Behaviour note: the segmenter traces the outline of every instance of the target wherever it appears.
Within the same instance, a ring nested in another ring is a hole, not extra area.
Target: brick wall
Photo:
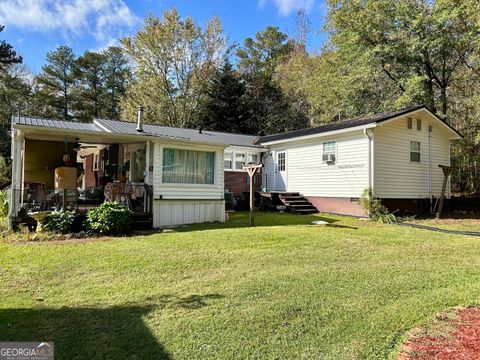
[[[224,177],[225,191],[229,191],[233,193],[235,197],[241,196],[243,192],[249,191],[248,174],[244,171],[224,171]],[[259,191],[261,187],[261,174],[257,174],[255,177],[254,187],[255,191]]]

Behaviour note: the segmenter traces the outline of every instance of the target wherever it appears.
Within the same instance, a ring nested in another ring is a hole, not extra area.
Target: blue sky
[[[87,50],[99,50],[111,44],[118,44],[119,37],[133,33],[140,28],[144,17],[149,13],[160,16],[164,10],[176,7],[182,16],[191,16],[202,24],[213,16],[219,16],[223,22],[225,31],[233,42],[241,43],[248,36],[253,37],[255,33],[268,25],[274,25],[294,37],[296,12],[300,9],[305,9],[311,22],[312,33],[309,40],[309,49],[314,51],[320,48],[326,36],[321,30],[325,14],[325,6],[322,0],[157,0],[0,0],[0,23],[7,27],[0,35],[0,39],[6,39],[24,58],[24,63],[35,72],[39,71],[44,63],[46,53],[61,45],[67,45],[73,48],[77,55]]]

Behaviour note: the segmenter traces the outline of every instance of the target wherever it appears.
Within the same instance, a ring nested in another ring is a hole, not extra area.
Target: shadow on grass
[[[198,309],[207,306],[213,300],[224,298],[224,296],[219,294],[205,294],[204,295],[194,294],[184,297],[180,297],[169,295],[152,296],[147,298],[146,301],[148,303],[155,304],[156,308],[163,308],[167,307],[171,308]]]
[[[309,225],[312,221],[321,220],[328,221],[332,227],[334,223],[339,221],[339,220],[329,217],[318,215],[300,215],[288,213],[264,212],[257,212],[254,214],[255,224],[256,227],[283,226],[288,226]],[[205,230],[240,228],[249,227],[249,212],[245,211],[229,213],[230,219],[223,223],[208,223],[198,224],[174,228],[175,232],[185,232]],[[339,225],[334,225],[338,227],[342,227]]]
[[[184,297],[177,297],[168,295],[148,298],[143,302],[147,305],[134,305],[116,306],[105,308],[68,308],[0,309],[0,341],[41,341],[54,342],[56,359],[170,359],[171,357],[145,324],[143,320],[151,311],[169,307],[177,307],[190,310],[208,306],[209,302],[224,297],[218,294],[195,295]]]

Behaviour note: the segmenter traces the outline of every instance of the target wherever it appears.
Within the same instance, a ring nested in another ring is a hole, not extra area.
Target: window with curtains
[[[178,149],[168,148],[164,148],[163,153],[163,172],[162,179],[163,183],[201,184],[214,184],[215,162],[215,152],[209,152]]]

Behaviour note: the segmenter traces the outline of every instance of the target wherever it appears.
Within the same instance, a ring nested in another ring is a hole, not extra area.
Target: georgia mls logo
[[[54,360],[54,347],[53,342],[0,342],[0,360]]]

